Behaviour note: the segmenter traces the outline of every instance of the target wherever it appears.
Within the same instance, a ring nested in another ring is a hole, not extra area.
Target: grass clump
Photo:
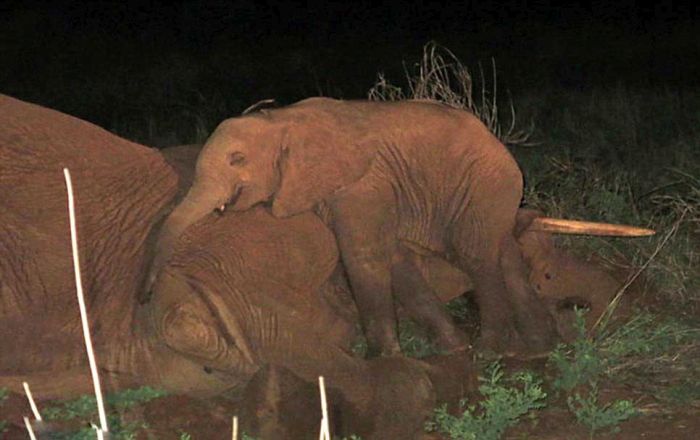
[[[638,312],[630,320],[616,328],[610,329],[600,328],[596,334],[588,334],[585,327],[584,312],[576,309],[576,324],[579,334],[577,339],[569,345],[561,345],[550,355],[549,362],[558,373],[552,384],[554,388],[567,394],[567,406],[579,422],[588,428],[591,436],[598,430],[615,425],[639,413],[631,401],[623,399],[612,401],[602,406],[598,404],[598,387],[602,380],[613,379],[617,382],[624,381],[639,388],[652,388],[652,393],[673,398],[668,394],[671,389],[679,390],[679,388],[669,388],[667,383],[679,380],[685,384],[696,384],[695,392],[685,387],[679,398],[688,403],[699,400],[700,376],[696,361],[700,353],[697,342],[700,331],[681,322],[644,312]]]
[[[417,358],[422,358],[438,354],[441,352],[426,334],[423,328],[414,322],[408,319],[400,319],[398,326],[398,330],[399,344],[403,353],[408,357]],[[352,353],[356,356],[362,358],[366,357],[368,348],[366,338],[361,333],[355,341],[351,348]]]
[[[646,312],[637,312],[630,320],[616,328],[610,330],[602,329],[595,335],[588,335],[582,310],[576,310],[577,339],[569,345],[560,345],[550,354],[549,363],[558,371],[558,377],[553,383],[554,387],[567,392],[580,385],[596,382],[602,376],[619,379],[633,379],[635,375],[646,376],[655,371],[660,373],[673,364],[677,366],[686,363],[693,363],[699,353],[696,341],[700,335],[700,330],[673,319],[666,318]]]
[[[605,360],[601,357],[598,346],[593,339],[588,337],[585,325],[584,310],[577,309],[575,315],[575,325],[579,336],[569,345],[560,344],[549,356],[549,363],[559,372],[552,384],[555,389],[569,391],[580,385],[596,381],[605,369]]]
[[[379,74],[374,86],[369,90],[368,99],[378,101],[397,101],[409,99],[429,100],[443,103],[449,106],[469,111],[479,118],[505,145],[527,145],[534,128],[532,125],[525,129],[516,129],[515,105],[509,100],[510,119],[507,125],[500,123],[496,69],[495,62],[492,58],[492,76],[490,89],[480,64],[480,81],[475,81],[469,69],[449,50],[433,42],[429,42],[424,46],[422,60],[415,67],[413,72],[404,66],[405,74],[406,90],[387,81],[383,74]],[[480,83],[480,93],[475,90],[475,82]]]
[[[464,410],[461,416],[457,417],[450,414],[444,405],[436,409],[432,420],[426,424],[426,430],[439,432],[448,436],[452,439],[467,440],[495,440],[500,439],[506,429],[517,424],[521,417],[533,410],[541,408],[545,406],[546,393],[542,390],[541,381],[533,374],[529,372],[519,372],[508,378],[504,378],[504,374],[499,363],[494,363],[486,369],[486,377],[480,378],[481,383],[479,390],[485,399],[477,405],[468,405],[464,400],[460,402],[460,407]]]
[[[57,405],[49,407],[42,411],[43,416],[48,420],[70,420],[76,418],[88,418],[96,415],[96,401],[94,396],[86,395],[74,400],[61,403]],[[123,411],[137,405],[145,403],[151,400],[166,396],[167,392],[148,387],[144,387],[136,389],[129,389],[112,394],[107,395],[105,400],[108,406],[117,411]]]
[[[575,416],[577,421],[588,428],[591,440],[596,432],[604,428],[612,427],[612,432],[619,432],[620,429],[618,424],[638,414],[638,410],[634,406],[629,400],[617,400],[599,407],[597,387],[593,387],[584,399],[578,392],[567,398],[567,404],[570,410]]]
[[[112,438],[122,440],[136,439],[136,432],[148,426],[142,421],[124,423],[120,414],[133,407],[167,395],[166,392],[149,387],[143,387],[136,389],[129,389],[107,395],[105,401],[112,411],[108,416],[108,424]],[[96,400],[94,396],[86,395],[79,398],[54,405],[43,410],[42,415],[46,420],[67,421],[76,419],[91,420],[95,418],[97,414]],[[77,431],[58,433],[52,433],[52,439],[59,440],[86,440],[95,438],[95,431],[90,426],[86,426]]]
[[[9,391],[5,388],[0,388],[0,407],[4,402],[4,400],[8,397],[9,393]],[[2,434],[7,428],[7,422],[3,420],[0,420],[0,434]]]
[[[407,356],[420,359],[426,357],[438,354],[441,352],[424,333],[415,322],[403,318],[399,323],[399,344],[403,353]]]

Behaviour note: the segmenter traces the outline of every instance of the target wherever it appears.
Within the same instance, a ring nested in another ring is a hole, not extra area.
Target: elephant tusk
[[[217,211],[220,213],[224,213],[226,206],[227,205],[223,204],[217,208]]]
[[[564,234],[581,235],[610,236],[633,237],[641,237],[655,235],[655,230],[626,225],[592,222],[543,217],[539,217],[534,219],[528,229],[531,231],[539,231]]]

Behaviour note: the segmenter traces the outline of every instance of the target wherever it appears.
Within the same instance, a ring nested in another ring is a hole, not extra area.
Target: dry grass
[[[376,82],[367,95],[370,100],[383,101],[395,101],[409,99],[420,99],[440,102],[453,107],[470,111],[480,119],[505,145],[531,145],[530,138],[534,129],[532,123],[527,129],[516,129],[516,120],[513,102],[509,99],[510,120],[506,127],[502,122],[503,118],[499,114],[496,63],[492,58],[492,76],[490,90],[487,86],[487,81],[480,64],[479,68],[480,93],[476,95],[475,81],[469,69],[449,50],[433,42],[424,45],[422,60],[415,67],[415,72],[410,71],[404,64],[406,86],[407,91],[391,83],[380,73]]]

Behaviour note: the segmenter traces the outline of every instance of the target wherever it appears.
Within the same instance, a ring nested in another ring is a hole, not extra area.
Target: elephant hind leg
[[[465,349],[469,347],[469,341],[467,335],[456,326],[440,300],[424,278],[419,268],[421,257],[404,245],[399,243],[392,267],[392,288],[397,299],[403,306],[411,317],[419,323],[428,327],[434,337],[439,348],[451,352]]]

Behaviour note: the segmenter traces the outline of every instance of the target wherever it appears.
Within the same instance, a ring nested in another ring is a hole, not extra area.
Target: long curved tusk
[[[537,217],[532,222],[528,229],[531,231],[540,231],[564,234],[581,235],[611,236],[634,237],[639,237],[650,236],[656,234],[654,230],[632,226],[616,224],[603,223],[561,219],[545,217]]]

